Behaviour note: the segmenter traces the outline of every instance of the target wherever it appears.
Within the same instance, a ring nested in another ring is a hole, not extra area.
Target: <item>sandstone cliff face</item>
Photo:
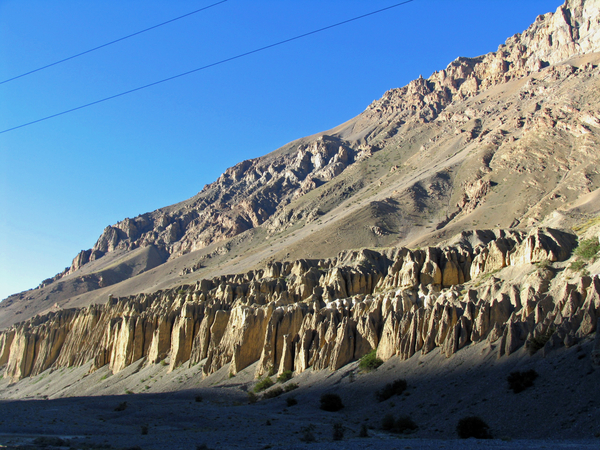
[[[455,239],[456,246],[415,250],[391,248],[384,251],[362,250],[342,253],[333,259],[272,263],[263,270],[211,279],[170,290],[111,300],[106,304],[77,310],[63,310],[19,324],[0,334],[0,363],[6,364],[5,375],[14,380],[38,374],[47,369],[79,365],[91,360],[95,369],[107,365],[116,373],[140,359],[151,365],[167,358],[171,370],[184,363],[201,363],[203,373],[210,374],[228,364],[233,374],[258,361],[256,376],[272,371],[337,369],[376,348],[379,357],[387,359],[395,355],[408,359],[416,352],[428,353],[438,346],[447,357],[473,342],[497,342],[500,355],[512,353],[532,338],[555,332],[546,346],[569,344],[595,331],[600,312],[600,279],[580,276],[575,284],[566,282],[552,271],[531,264],[566,260],[576,244],[576,236],[553,229],[533,229],[528,231],[505,230],[465,233]],[[516,282],[504,282],[492,276],[497,270],[510,265],[531,267],[530,273]]]

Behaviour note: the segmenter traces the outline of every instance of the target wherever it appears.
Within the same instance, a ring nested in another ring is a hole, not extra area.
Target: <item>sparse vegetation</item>
[[[584,269],[586,265],[585,261],[581,260],[575,260],[577,261],[573,261],[569,266],[569,269],[573,271],[580,271]]]
[[[482,439],[491,439],[492,437],[489,431],[489,426],[480,418],[476,416],[469,416],[459,420],[456,430],[460,438],[465,439],[471,438]]]
[[[123,411],[127,408],[128,405],[126,401],[123,402],[122,402],[116,407],[115,407],[114,411],[118,412]]]
[[[339,395],[330,393],[326,394],[323,394],[320,399],[320,409],[331,412],[335,412],[341,410],[344,406],[341,399]]]
[[[359,364],[359,368],[364,371],[371,371],[376,369],[383,364],[382,360],[376,356],[376,349],[373,349],[368,353],[361,358]]]
[[[289,392],[298,388],[300,386],[296,383],[289,383],[284,386],[284,390],[285,392]]]
[[[302,434],[300,438],[301,441],[306,442],[314,442],[317,440],[316,439],[313,432],[315,428],[314,425],[310,424],[310,425],[301,428],[301,432]]]
[[[507,378],[508,383],[510,389],[512,389],[514,393],[519,393],[528,388],[533,386],[534,380],[538,377],[538,373],[535,370],[531,369],[523,372],[517,371],[511,372]]]
[[[382,420],[382,429],[388,431],[395,433],[403,434],[410,433],[419,428],[414,421],[408,416],[402,416],[397,419],[396,420],[392,414],[386,414]]]
[[[258,393],[269,388],[269,387],[273,386],[274,383],[270,377],[266,377],[258,382],[253,389],[255,393]]]
[[[538,350],[542,349],[545,345],[550,339],[553,334],[554,334],[555,330],[554,328],[549,328],[546,332],[536,337],[529,338],[526,343],[526,347],[531,355],[535,354]]]
[[[360,428],[359,435],[359,437],[369,437],[368,428],[368,426],[367,425],[363,423]]]
[[[393,382],[388,384],[382,389],[377,391],[375,395],[376,395],[376,399],[380,402],[387,400],[395,395],[401,395],[405,391],[407,387],[407,382],[403,379],[398,379]]]
[[[593,218],[582,224],[574,226],[572,228],[575,232],[580,233],[584,233],[590,228],[593,226],[600,224],[600,216]]]
[[[286,401],[287,406],[289,407],[297,405],[298,401],[297,400],[294,396],[291,396],[287,398]]]
[[[574,252],[575,255],[587,260],[594,258],[600,250],[600,243],[597,237],[591,239],[587,239],[580,241],[578,246]]]
[[[283,394],[284,390],[280,387],[276,387],[267,391],[263,394],[263,398],[265,399],[269,399],[277,397]]]
[[[277,381],[281,383],[284,383],[290,380],[293,376],[293,372],[291,370],[287,370],[283,372],[277,377]]]
[[[344,436],[344,428],[343,424],[338,422],[333,424],[333,440],[336,441],[342,440]]]
[[[256,394],[255,393],[250,391],[250,392],[247,393],[248,398],[248,402],[249,404],[253,404],[257,402],[258,398]]]

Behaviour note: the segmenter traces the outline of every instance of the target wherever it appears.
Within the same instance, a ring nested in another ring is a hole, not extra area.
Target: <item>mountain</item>
[[[78,254],[68,269],[32,290],[11,296],[0,304],[0,362],[10,383],[67,367],[84,367],[91,374],[104,370],[113,374],[161,363],[171,372],[198,364],[200,376],[209,378],[226,370],[232,377],[251,369],[253,376],[326,369],[341,370],[375,349],[382,361],[408,361],[420,355],[434,354],[442,360],[476,348],[500,358],[537,353],[545,355],[577,345],[590,351],[589,367],[600,365],[600,338],[593,339],[600,316],[600,264],[596,260],[600,222],[600,1],[569,0],[555,12],[542,15],[524,32],[511,37],[495,52],[474,58],[458,58],[443,70],[390,91],[355,118],[328,131],[300,139],[265,156],[237,164],[189,200],[108,226],[93,247]]]

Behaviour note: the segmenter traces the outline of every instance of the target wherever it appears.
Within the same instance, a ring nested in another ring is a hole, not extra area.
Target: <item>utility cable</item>
[[[228,0],[221,0],[221,1],[185,14],[161,23],[139,31],[117,39],[79,53],[57,61],[27,72],[21,74],[5,80],[0,81],[0,85],[26,76],[73,59],[119,42],[154,29],[181,19],[205,10],[225,2]]]
[[[287,43],[345,24],[415,1],[416,0],[407,0],[402,2],[346,20],[293,37],[231,57],[188,71],[157,81],[107,97],[57,113],[29,122],[0,131],[1,134],[31,125],[40,122],[85,108],[138,91],[178,78],[241,58]]]

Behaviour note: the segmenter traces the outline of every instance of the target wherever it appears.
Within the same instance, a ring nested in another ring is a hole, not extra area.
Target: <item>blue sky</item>
[[[76,112],[0,135],[0,299],[33,286],[63,270],[80,250],[92,247],[106,225],[190,198],[236,162],[266,154],[292,140],[334,127],[358,114],[387,90],[442,69],[457,56],[475,56],[493,51],[510,36],[525,29],[540,14],[556,10],[561,0],[417,0],[407,5]],[[398,0],[230,0],[220,5],[92,53],[0,86],[0,131],[24,123],[397,3]],[[211,4],[217,0],[162,1],[0,0],[0,81]]]

